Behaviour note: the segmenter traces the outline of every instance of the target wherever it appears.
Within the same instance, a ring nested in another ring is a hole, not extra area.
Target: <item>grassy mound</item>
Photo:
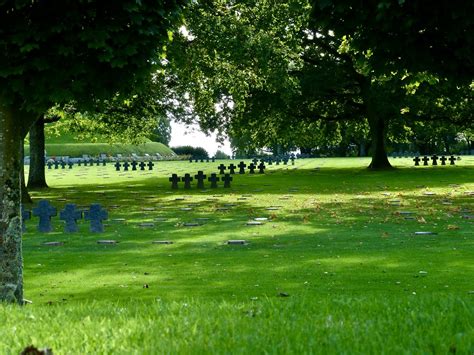
[[[75,167],[71,170],[46,170],[50,189],[31,192],[35,201],[46,197],[60,210],[69,202],[83,207],[100,201],[109,213],[105,234],[89,233],[87,221],[80,220],[78,234],[65,234],[58,218],[53,218],[54,232],[42,235],[34,230],[37,219],[26,221],[27,231],[24,235],[25,297],[34,303],[23,308],[0,306],[0,352],[16,353],[29,344],[52,348],[54,353],[325,353],[474,353],[474,294],[473,183],[474,163],[472,157],[466,157],[456,166],[412,168],[410,159],[396,159],[391,162],[399,168],[393,171],[371,172],[366,169],[368,159],[312,159],[297,161],[295,166],[271,165],[265,174],[235,175],[232,187],[203,190],[193,189],[172,191],[168,179],[171,173],[194,175],[199,169],[208,175],[217,170],[218,163],[157,162],[153,171],[116,172],[113,167]],[[97,239],[115,239],[117,245],[98,245]],[[244,239],[246,245],[226,245],[228,239]],[[47,241],[62,241],[64,245],[57,247],[42,246]],[[261,225],[246,225],[255,218],[264,219]],[[169,240],[174,244],[152,244],[157,240]],[[414,235],[419,231],[437,234]],[[190,222],[198,222],[198,226],[186,226]]]
[[[162,156],[173,156],[174,154],[171,149],[161,143],[153,142],[147,142],[139,145],[125,144],[91,143],[50,143],[46,144],[46,151],[48,156],[64,156],[79,157],[85,154],[92,156],[97,156],[102,153],[113,156],[117,154],[128,155],[132,153],[139,155],[149,154],[152,155],[158,153]],[[25,145],[25,155],[29,155],[29,146]]]

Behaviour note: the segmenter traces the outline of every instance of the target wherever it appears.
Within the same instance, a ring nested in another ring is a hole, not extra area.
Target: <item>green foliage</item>
[[[208,153],[205,149],[201,147],[183,146],[179,146],[177,147],[173,147],[171,148],[177,155],[194,157],[195,158],[206,158],[208,157]]]
[[[214,153],[214,158],[217,159],[228,159],[230,158],[227,154],[220,150],[217,150],[215,154]]]
[[[167,0],[159,3],[149,0],[138,1],[133,0],[102,3],[86,1],[68,1],[54,2],[32,1],[0,1],[0,48],[2,48],[0,59],[0,96],[2,103],[20,103],[24,108],[43,113],[53,104],[69,102],[73,100],[81,104],[90,103],[99,98],[108,97],[116,91],[124,93],[139,87],[157,61],[152,59],[164,51],[163,45],[168,42],[168,29],[175,24],[179,17],[184,0]]]

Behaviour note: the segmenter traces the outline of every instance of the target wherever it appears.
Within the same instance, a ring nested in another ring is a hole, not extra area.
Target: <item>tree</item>
[[[29,129],[38,117],[54,104],[75,101],[80,105],[86,106],[98,99],[110,96],[116,92],[128,92],[133,88],[138,88],[143,78],[147,77],[154,65],[160,64],[157,57],[164,49],[163,44],[168,41],[168,30],[179,17],[184,0],[164,0],[158,4],[152,0],[109,2],[72,1],[53,2],[41,1],[9,1],[1,0],[0,6],[0,85],[0,300],[21,303],[23,299],[20,199],[20,146]]]
[[[474,39],[472,35],[474,31],[474,1],[464,1],[388,0],[313,0],[312,18],[324,31],[332,30],[337,37],[347,36],[355,50],[362,52],[370,52],[370,65],[379,73],[386,73],[394,70],[405,69],[410,72],[429,72],[435,75],[469,83],[474,79],[474,61],[472,55],[474,51]]]

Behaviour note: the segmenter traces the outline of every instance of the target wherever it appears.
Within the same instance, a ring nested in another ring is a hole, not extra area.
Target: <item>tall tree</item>
[[[158,3],[153,0],[109,2],[92,2],[84,0],[55,2],[18,0],[14,1],[0,0],[0,128],[0,301],[23,303],[23,292],[20,201],[20,152],[23,139],[39,115],[55,104],[75,100],[81,105],[86,105],[102,97],[107,97],[116,92],[128,92],[130,88],[139,87],[143,79],[148,76],[152,67],[158,63],[157,55],[164,50],[162,46],[168,41],[168,29],[178,20],[184,0],[163,0]]]

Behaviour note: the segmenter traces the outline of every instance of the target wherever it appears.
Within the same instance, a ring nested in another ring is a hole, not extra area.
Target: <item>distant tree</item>
[[[195,158],[208,158],[208,153],[205,149],[201,147],[183,146],[179,146],[175,147],[170,148],[178,155],[182,155],[189,156]]]
[[[125,93],[139,87],[155,65],[159,64],[157,57],[164,50],[163,45],[169,40],[168,29],[178,20],[184,0],[164,0],[159,3],[149,0],[136,1],[130,0],[115,2],[67,1],[58,2],[17,0],[13,1],[0,1],[0,108],[0,223],[0,300],[23,303],[23,277],[21,245],[20,184],[21,145],[32,124],[53,105],[76,101],[82,106],[87,106],[101,98],[107,98],[117,92]]]

